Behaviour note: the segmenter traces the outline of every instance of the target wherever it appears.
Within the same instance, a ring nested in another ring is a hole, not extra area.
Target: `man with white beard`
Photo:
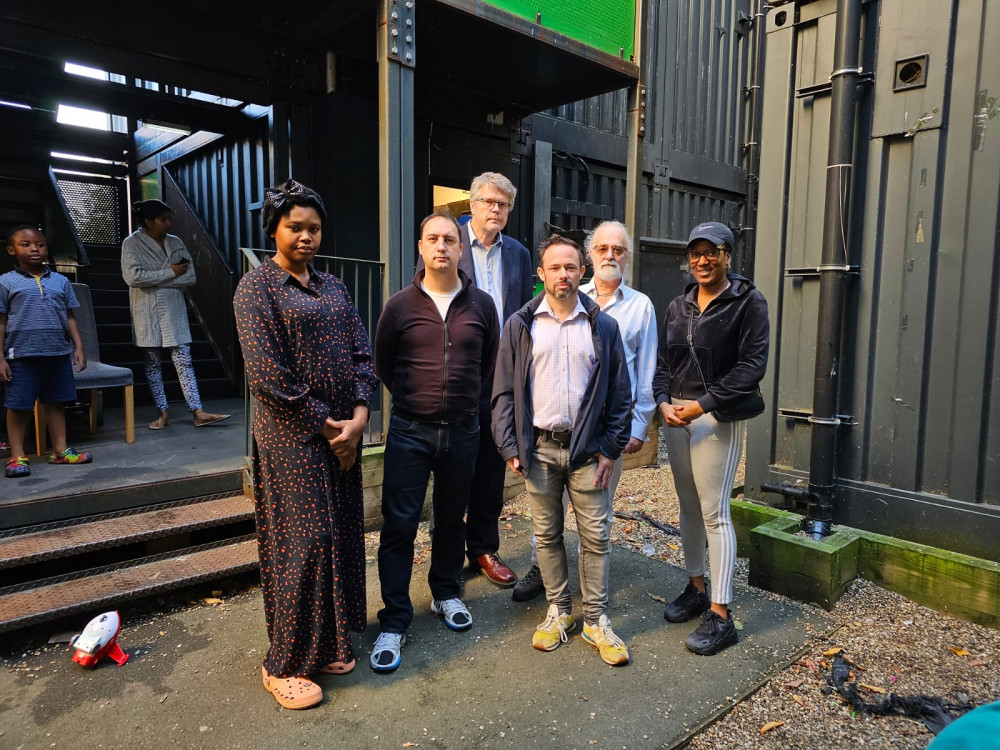
[[[655,313],[651,300],[645,295],[627,286],[622,278],[633,249],[632,239],[624,225],[616,221],[606,221],[599,225],[585,241],[585,250],[594,268],[593,280],[579,288],[618,322],[632,386],[632,416],[630,438],[624,450],[625,454],[638,452],[646,441],[649,425],[656,408],[652,390],[652,379],[657,363],[658,343]],[[544,588],[533,542],[531,568],[514,587],[511,597],[516,601],[529,601],[543,592]],[[624,454],[615,463],[609,483],[609,492],[612,500],[622,473]],[[564,505],[569,499],[564,495]]]

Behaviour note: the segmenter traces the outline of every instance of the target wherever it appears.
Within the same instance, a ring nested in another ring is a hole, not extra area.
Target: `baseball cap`
[[[734,236],[731,230],[724,224],[717,222],[705,222],[696,226],[691,232],[689,237],[688,246],[697,240],[703,239],[707,240],[716,245],[726,245],[732,250],[735,245]]]

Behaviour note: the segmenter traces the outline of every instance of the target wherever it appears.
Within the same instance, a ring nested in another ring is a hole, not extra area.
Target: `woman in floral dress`
[[[241,279],[234,300],[237,327],[253,402],[253,460],[255,505],[263,598],[270,646],[263,664],[263,684],[283,707],[306,708],[322,701],[322,690],[309,676],[318,673],[345,674],[355,666],[350,631],[361,632],[367,622],[360,441],[377,384],[367,334],[342,280],[314,269],[310,263],[319,249],[326,212],[319,194],[291,180],[267,191],[262,215],[265,233],[275,242],[277,253]]]

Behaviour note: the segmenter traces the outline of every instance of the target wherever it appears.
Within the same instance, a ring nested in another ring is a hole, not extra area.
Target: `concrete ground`
[[[480,575],[468,578],[464,597],[476,621],[470,631],[454,633],[430,613],[425,564],[416,565],[412,592],[416,613],[399,671],[388,675],[372,673],[366,662],[377,631],[378,582],[374,559],[369,559],[369,628],[355,640],[359,666],[350,676],[320,676],[327,698],[316,708],[299,712],[282,709],[260,684],[260,665],[267,643],[259,590],[239,594],[216,606],[199,605],[133,618],[123,609],[125,624],[119,641],[132,658],[123,668],[106,659],[92,671],[73,664],[67,645],[0,650],[5,668],[0,671],[0,748],[279,748],[302,747],[345,748],[652,748],[675,745],[758,685],[797,653],[812,632],[827,630],[831,622],[820,612],[741,591],[733,612],[742,625],[740,644],[713,658],[688,653],[682,643],[695,624],[673,625],[662,620],[662,603],[651,598],[680,592],[686,580],[683,570],[613,547],[611,619],[630,649],[633,663],[616,669],[606,665],[578,633],[554,653],[542,653],[531,648],[532,629],[544,618],[544,601],[519,604]],[[506,559],[519,571],[527,570],[530,522],[517,518],[502,545]],[[567,534],[572,566],[571,587],[578,593],[575,571],[576,536]],[[36,642],[42,645],[51,633],[40,626]]]

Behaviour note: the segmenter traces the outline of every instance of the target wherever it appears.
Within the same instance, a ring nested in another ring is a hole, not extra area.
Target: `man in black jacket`
[[[497,172],[485,172],[473,178],[470,189],[470,219],[461,229],[462,251],[458,266],[476,287],[488,293],[494,302],[502,326],[511,316],[534,296],[530,251],[511,236],[503,234],[518,191],[507,177]],[[483,381],[480,408],[480,443],[470,491],[467,519],[467,555],[472,569],[477,569],[495,585],[506,588],[516,584],[516,576],[499,555],[500,542],[498,520],[503,508],[506,465],[497,452],[491,434],[490,403],[494,384],[488,379]],[[424,268],[420,259],[417,270]]]
[[[554,234],[539,247],[539,273],[546,293],[528,303],[510,318],[502,334],[493,390],[493,435],[499,451],[511,470],[525,477],[537,543],[538,559],[549,605],[547,617],[534,633],[533,647],[548,652],[558,647],[578,624],[571,611],[566,550],[563,541],[564,515],[562,494],[568,488],[580,535],[580,584],[584,607],[583,640],[598,648],[604,661],[613,665],[627,664],[629,657],[625,644],[614,633],[607,615],[611,525],[608,519],[611,501],[608,484],[614,464],[628,442],[631,414],[631,385],[617,322],[578,290],[585,262],[582,249],[572,241]]]
[[[415,538],[430,474],[434,472],[433,511],[436,526],[428,580],[433,599],[432,609],[453,631],[471,628],[472,616],[459,597],[466,535],[464,520],[479,442],[479,407],[481,383],[493,375],[500,325],[490,295],[472,286],[470,279],[457,268],[462,249],[457,221],[449,214],[434,213],[422,221],[419,251],[425,267],[417,273],[411,285],[389,298],[379,318],[375,338],[375,370],[392,395],[393,407],[385,444],[382,496],[383,525],[378,554],[379,575],[384,606],[378,613],[381,630],[371,655],[371,668],[377,671],[392,671],[400,665],[400,650],[414,613],[409,594]]]

